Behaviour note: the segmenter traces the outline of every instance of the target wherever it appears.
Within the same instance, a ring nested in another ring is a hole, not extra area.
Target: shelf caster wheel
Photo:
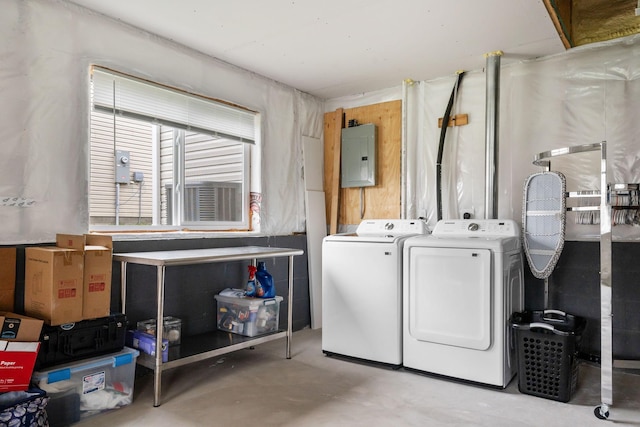
[[[607,405],[602,405],[595,408],[594,409],[594,415],[599,419],[603,420],[607,420],[610,414]]]

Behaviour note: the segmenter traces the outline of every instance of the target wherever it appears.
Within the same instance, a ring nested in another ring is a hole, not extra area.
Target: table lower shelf
[[[214,331],[187,337],[181,337],[181,345],[169,347],[168,361],[164,363],[158,368],[163,371],[210,358],[215,357],[263,343],[268,342],[282,338],[286,338],[287,332],[283,330],[253,337],[249,337],[222,331]],[[137,359],[138,364],[154,370],[156,369],[156,362],[155,357],[142,352]]]

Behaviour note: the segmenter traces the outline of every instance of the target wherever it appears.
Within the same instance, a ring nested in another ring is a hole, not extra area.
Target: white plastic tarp
[[[98,64],[179,88],[238,104],[262,113],[260,186],[251,189],[262,195],[261,232],[274,235],[305,231],[301,136],[319,138],[322,133],[322,112],[402,98],[405,91],[406,178],[403,204],[406,217],[426,217],[432,226],[435,220],[435,165],[439,136],[436,120],[442,116],[456,76],[387,89],[324,102],[293,89],[66,2],[38,0],[4,0],[0,17],[0,130],[3,152],[0,162],[0,244],[52,242],[56,232],[79,233],[88,231],[88,72],[91,64]],[[639,109],[640,37],[631,37],[575,49],[556,56],[501,66],[500,88],[498,187],[498,217],[521,221],[523,183],[528,175],[540,169],[532,164],[535,154],[556,148],[606,141],[610,183],[636,183],[640,181],[640,155],[636,138],[640,131],[640,123],[634,116]],[[481,70],[470,70],[465,77],[457,96],[453,113],[469,114],[469,125],[448,129],[443,161],[443,210],[445,218],[456,218],[465,210],[480,218],[484,217],[485,73]],[[565,174],[569,191],[599,189],[599,153],[587,153],[552,160],[552,168]],[[599,227],[575,224],[568,215],[567,239],[596,238]],[[640,240],[640,226],[615,226],[614,239]]]
[[[565,53],[532,61],[509,64],[501,66],[498,152],[498,217],[522,222],[523,185],[528,175],[541,169],[532,163],[535,155],[553,149],[606,141],[608,177],[610,183],[640,183],[640,145],[637,138],[640,133],[640,122],[635,116],[640,108],[640,36],[633,37],[571,50]],[[443,159],[443,218],[459,218],[463,211],[472,211],[475,218],[484,218],[485,172],[485,73],[481,70],[467,73],[457,93],[453,114],[469,114],[469,125],[448,128]],[[455,75],[431,81],[418,82],[406,87],[406,104],[408,109],[418,109],[407,114],[407,180],[406,217],[425,217],[432,227],[436,220],[435,170],[440,130],[437,126],[437,118],[442,117],[455,80]],[[550,167],[566,175],[568,191],[600,190],[600,151],[553,158]],[[599,238],[598,225],[578,225],[570,212],[567,216],[567,239],[577,240]],[[620,240],[640,240],[640,227],[636,225],[613,226],[614,238]]]
[[[89,103],[89,69],[92,64],[97,64],[174,87],[240,105],[262,114],[262,130],[259,140],[260,150],[253,150],[253,154],[261,156],[261,171],[252,170],[252,176],[261,178],[261,185],[252,185],[251,192],[261,193],[262,205],[260,232],[273,235],[305,231],[301,136],[321,137],[323,104],[320,100],[278,83],[66,2],[42,0],[3,0],[0,16],[0,138],[2,149],[0,160],[0,244],[52,242],[56,233],[83,233],[89,230],[88,197],[89,174],[88,125]]]

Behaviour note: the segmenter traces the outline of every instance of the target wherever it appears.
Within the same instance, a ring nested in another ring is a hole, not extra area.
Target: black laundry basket
[[[585,319],[556,310],[547,310],[543,311],[526,311],[513,314],[511,324],[514,331],[517,345],[518,385],[519,392],[562,402],[568,402],[576,389],[578,376],[578,364],[577,355],[582,334],[586,325]]]

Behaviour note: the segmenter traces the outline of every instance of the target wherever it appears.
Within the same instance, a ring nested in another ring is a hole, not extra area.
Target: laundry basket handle
[[[551,331],[555,331],[555,326],[540,322],[534,322],[529,324],[529,329],[533,329],[537,328],[544,329]]]
[[[565,321],[567,318],[567,313],[560,310],[550,309],[548,310],[544,310],[543,313],[543,319],[545,320],[558,322],[559,321]],[[553,317],[553,316],[557,316],[558,317]]]
[[[552,325],[546,323],[538,322],[533,322],[528,325],[529,330],[538,329],[544,329],[552,332],[553,334],[563,336],[569,336],[572,334],[569,332],[567,332],[560,329],[557,329]]]
[[[544,316],[546,316],[548,314],[555,314],[561,316],[566,317],[566,312],[560,310],[552,309],[546,309],[548,310],[544,310]]]

